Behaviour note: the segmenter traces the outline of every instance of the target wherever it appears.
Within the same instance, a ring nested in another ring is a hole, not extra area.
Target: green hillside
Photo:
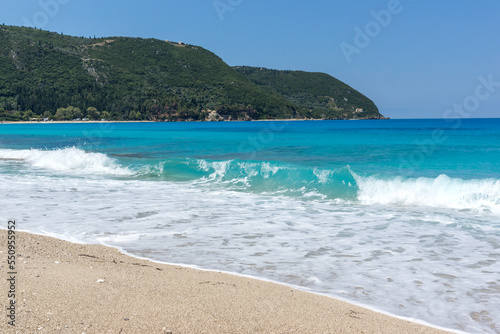
[[[301,109],[303,114],[315,119],[328,118],[335,118],[339,119],[352,118],[382,118],[375,104],[365,96],[351,87],[327,74],[323,73],[315,73],[300,71],[283,71],[252,67],[242,66],[233,68],[242,73],[254,83],[260,86],[268,88],[283,95],[287,100]]]
[[[270,80],[267,75],[260,78],[259,73],[249,68],[233,69],[213,53],[198,46],[160,40],[122,37],[94,38],[73,37],[37,29],[0,25],[0,119],[15,120],[45,117],[61,120],[68,120],[76,118],[128,120],[233,120],[285,118],[351,118],[353,109],[366,107],[370,114],[379,116],[378,111],[371,101],[351,88],[324,74],[338,83],[336,87],[325,88],[325,99],[334,98],[336,103],[323,103],[316,86],[331,85],[330,80],[324,80],[317,74],[304,73],[303,77],[299,76]],[[338,94],[350,94],[357,97],[341,103],[336,102]],[[315,85],[316,76],[323,81]],[[351,93],[343,91],[344,86],[349,88]]]

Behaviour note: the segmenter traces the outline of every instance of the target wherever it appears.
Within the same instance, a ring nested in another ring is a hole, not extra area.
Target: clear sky
[[[122,36],[167,39],[203,46],[220,56],[229,65],[245,65],[271,68],[325,72],[347,83],[373,100],[383,114],[392,118],[500,117],[500,0],[310,0],[147,0],[141,1],[117,0],[1,0],[0,24],[32,26],[75,36]]]

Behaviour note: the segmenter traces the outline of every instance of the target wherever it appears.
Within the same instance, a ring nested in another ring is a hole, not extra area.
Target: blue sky
[[[452,1],[396,0],[318,0],[312,1],[294,0],[280,1],[258,0],[147,0],[142,2],[125,0],[2,0],[0,22],[11,25],[32,25],[48,30],[79,36],[123,36],[168,39],[202,46],[214,52],[230,65],[246,65],[273,68],[325,72],[347,83],[373,100],[384,115],[395,118],[488,117],[500,117],[500,0],[456,0]]]

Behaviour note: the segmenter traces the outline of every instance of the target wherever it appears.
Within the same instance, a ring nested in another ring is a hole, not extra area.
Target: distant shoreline
[[[63,124],[67,123],[69,124],[73,123],[77,124],[84,123],[154,123],[157,121],[114,121],[111,120],[107,121],[0,121],[0,124]]]
[[[230,122],[262,122],[285,121],[332,121],[330,120],[339,121],[368,120],[387,120],[391,118],[381,118],[379,119],[270,119],[248,120],[246,121],[242,120],[238,120],[210,121],[153,121],[145,120],[123,121],[117,120],[95,121],[0,121],[0,124],[74,124],[97,123],[207,123]]]

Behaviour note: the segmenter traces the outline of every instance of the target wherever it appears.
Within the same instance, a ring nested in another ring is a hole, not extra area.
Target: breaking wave
[[[359,189],[358,194],[358,199],[361,203],[369,205],[376,204],[391,205],[422,206],[439,207],[457,209],[477,209],[481,210],[485,209],[500,213],[500,180],[496,179],[478,179],[466,180],[458,178],[452,178],[443,174],[435,178],[422,177],[418,178],[410,178],[396,177],[392,179],[382,179],[374,177],[361,177],[354,174],[355,179]]]
[[[82,174],[132,175],[133,171],[123,167],[114,159],[104,154],[100,153],[87,152],[83,150],[73,147],[54,150],[40,150],[38,149],[24,150],[0,149],[0,160],[15,161],[27,163],[33,167],[41,169],[63,172],[68,172]]]
[[[121,161],[102,153],[89,152],[73,147],[54,150],[22,150],[0,149],[0,160],[26,164],[34,169],[83,175],[124,176],[128,178],[156,181],[184,181],[199,185],[271,195],[299,196],[305,199],[338,200],[366,205],[424,206],[457,209],[486,210],[500,214],[500,179],[475,179],[467,180],[441,175],[435,178],[427,177],[411,178],[400,176],[389,177],[359,175],[346,166],[339,168],[323,169],[272,161],[253,161],[231,160],[216,161],[207,159],[175,158],[163,160],[141,159]]]

